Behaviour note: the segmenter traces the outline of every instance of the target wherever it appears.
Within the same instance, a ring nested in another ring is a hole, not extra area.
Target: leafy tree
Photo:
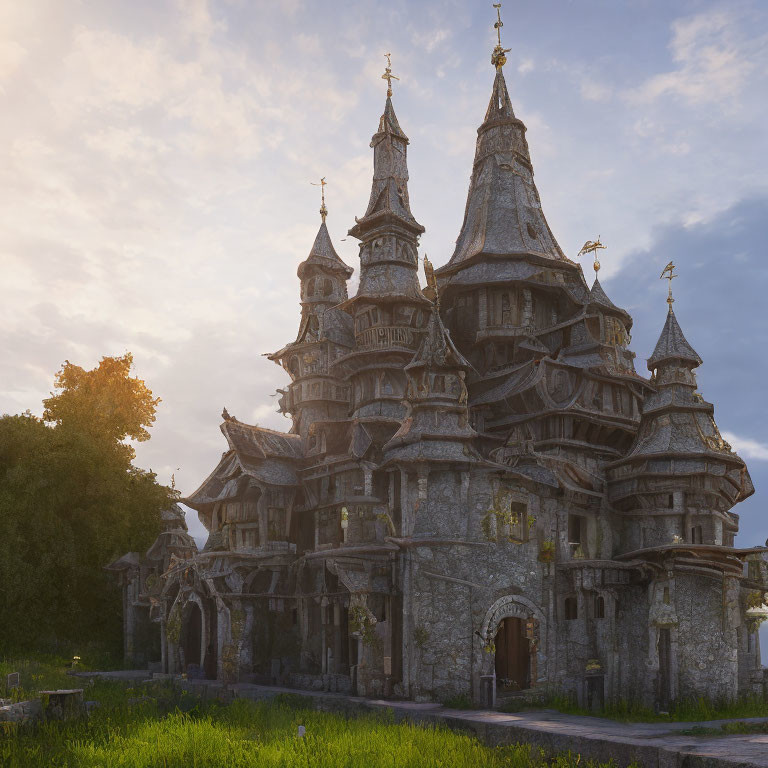
[[[66,362],[55,378],[58,392],[45,400],[44,419],[28,414],[0,417],[0,646],[11,647],[81,642],[94,639],[119,644],[121,608],[118,590],[103,566],[128,551],[145,551],[160,530],[160,513],[173,497],[173,491],[158,484],[154,474],[132,466],[133,450],[122,441],[128,438],[147,440],[158,401],[142,381],[129,375],[133,358],[128,354],[118,358],[105,357],[91,372]]]

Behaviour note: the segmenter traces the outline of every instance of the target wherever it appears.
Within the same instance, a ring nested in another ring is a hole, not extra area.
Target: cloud
[[[723,431],[722,435],[725,440],[730,443],[734,450],[744,459],[752,459],[760,461],[768,461],[768,444],[760,442],[756,440],[739,436],[731,432]]]
[[[533,71],[535,66],[533,58],[525,58],[520,61],[516,71],[520,74],[526,74]]]
[[[676,66],[673,70],[653,76],[627,94],[630,101],[641,104],[653,102],[664,96],[678,97],[691,104],[697,105],[728,102],[737,98],[745,88],[749,76],[765,57],[765,38],[750,40],[743,35],[736,15],[723,11],[708,11],[694,16],[676,20],[672,25],[672,39],[669,47],[672,59]]]

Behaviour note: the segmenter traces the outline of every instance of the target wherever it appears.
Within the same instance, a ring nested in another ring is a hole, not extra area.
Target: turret
[[[327,212],[323,189],[321,210],[321,224],[308,257],[299,265],[297,273],[300,280],[301,318],[296,340],[268,357],[285,368],[292,380],[288,390],[281,391],[280,410],[293,417],[293,432],[301,435],[306,441],[308,454],[324,450],[322,434],[312,429],[313,423],[346,418],[349,404],[349,386],[331,374],[329,367],[332,360],[348,352],[353,345],[350,316],[335,307],[347,299],[346,282],[354,271],[340,259],[333,246],[326,224]]]
[[[360,281],[357,294],[342,306],[354,319],[355,351],[336,363],[336,369],[349,380],[352,386],[353,416],[357,423],[367,422],[366,431],[373,437],[373,444],[380,448],[399,426],[404,414],[405,378],[403,368],[418,347],[430,302],[422,295],[418,279],[418,238],[424,231],[411,212],[408,191],[407,147],[409,142],[397,119],[392,102],[391,80],[395,77],[388,66],[383,77],[389,81],[385,108],[371,142],[374,153],[374,171],[369,203],[365,213],[348,232],[360,241]]]
[[[753,488],[746,466],[722,437],[714,420],[714,409],[696,390],[695,370],[703,361],[686,339],[674,313],[670,287],[669,308],[665,324],[648,364],[655,389],[644,398],[640,425],[635,440],[626,457],[609,465],[609,495],[614,508],[625,517],[622,533],[622,552],[679,543],[732,546],[739,519],[729,511],[735,504],[753,493]],[[674,266],[670,264],[667,269],[672,279]]]

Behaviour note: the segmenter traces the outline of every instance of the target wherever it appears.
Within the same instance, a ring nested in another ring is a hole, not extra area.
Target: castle
[[[627,698],[662,708],[686,697],[729,698],[765,690],[757,632],[768,575],[763,548],[734,548],[738,517],[731,508],[754,491],[745,464],[720,436],[710,404],[697,392],[695,370],[702,362],[678,325],[671,298],[663,330],[648,362],[650,380],[637,373],[629,346],[632,317],[609,299],[596,277],[590,289],[579,265],[564,255],[547,224],[535,185],[525,126],[514,112],[504,79],[505,52],[499,41],[491,59],[496,72],[487,111],[479,129],[464,219],[451,259],[436,271],[427,262],[427,289],[420,288],[418,247],[423,228],[410,209],[406,135],[394,111],[389,66],[386,103],[372,140],[374,172],[367,210],[348,232],[360,242],[359,288],[352,298],[346,288],[353,270],[337,255],[327,228],[324,200],[317,238],[299,269],[301,315],[296,339],[269,356],[291,379],[280,398],[280,409],[293,420],[288,434],[246,424],[224,412],[221,427],[228,448],[208,479],[182,502],[196,509],[210,536],[198,553],[177,507],[166,514],[164,532],[145,558],[130,554],[110,566],[123,575],[126,653],[136,664],[157,659],[164,672],[383,696],[443,700],[463,694],[486,706],[518,691],[542,689],[573,696],[586,707]]]

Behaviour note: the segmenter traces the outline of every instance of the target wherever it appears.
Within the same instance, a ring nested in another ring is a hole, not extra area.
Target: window
[[[703,544],[703,528],[700,524],[691,528],[691,543],[696,544]]]
[[[511,301],[509,292],[504,292],[501,296],[501,325],[511,325],[512,321]]]
[[[510,505],[510,513],[509,538],[521,542],[527,540],[528,526],[527,504],[513,501]]]
[[[674,508],[674,497],[673,493],[668,495],[667,505],[670,509]]]
[[[578,619],[578,604],[576,596],[565,597],[564,604],[564,618],[569,621]]]
[[[569,514],[568,519],[568,542],[571,558],[578,559],[583,559],[586,555],[586,529],[587,521],[585,517],[573,514]]]
[[[758,582],[761,580],[760,569],[760,564],[758,560],[749,560],[747,566],[748,564],[748,578],[752,581]]]
[[[445,375],[435,375],[433,381],[433,391],[437,393],[445,393]]]
[[[603,597],[598,594],[594,599],[594,619],[605,619],[605,602]]]
[[[330,279],[326,278],[323,283],[323,296],[327,296],[331,294],[333,290],[333,285]]]
[[[310,278],[310,279],[307,284],[307,295],[308,297],[314,295],[315,282],[315,278],[314,277]]]

